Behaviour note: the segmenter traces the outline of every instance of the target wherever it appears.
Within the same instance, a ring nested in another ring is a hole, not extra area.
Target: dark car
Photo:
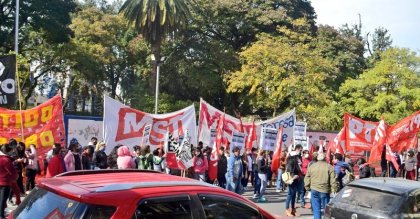
[[[401,179],[376,177],[374,178],[367,178],[354,181],[343,188],[330,202],[326,207],[324,218],[333,219],[356,219],[399,218],[420,218],[420,182]]]
[[[56,218],[121,219],[125,218],[142,219],[180,219],[195,218],[200,219],[215,218],[273,219],[274,217],[244,197],[212,185],[199,181],[152,171],[130,170],[95,170],[91,171],[77,171],[65,173],[49,179],[42,179],[36,188],[30,193],[13,213],[9,215],[9,219],[14,218],[45,218],[49,219]]]

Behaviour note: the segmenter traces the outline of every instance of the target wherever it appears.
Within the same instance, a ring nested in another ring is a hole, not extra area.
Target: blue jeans
[[[254,172],[254,194],[259,194],[260,192],[261,185],[261,181],[259,177],[258,176],[258,172]]]
[[[259,177],[261,182],[261,186],[260,191],[259,198],[262,198],[265,193],[265,192],[267,185],[267,174],[258,174],[258,178]]]
[[[311,190],[311,202],[314,218],[315,219],[321,219],[321,209],[325,209],[325,207],[328,203],[330,199],[330,197],[328,193],[325,193],[319,192],[315,190]]]
[[[301,205],[305,205],[305,196],[304,198],[305,194],[304,181],[304,176],[300,176],[302,177],[299,177],[297,193],[298,197],[298,200],[296,201],[300,201]]]
[[[292,207],[290,208],[295,209],[296,193],[297,193],[298,185],[299,182],[295,182],[297,181],[294,182],[288,186],[288,193],[285,205],[287,211],[287,209],[289,209],[290,204],[291,206]]]
[[[282,181],[281,176],[283,172],[282,169],[278,169],[277,177],[276,186],[276,190],[280,190],[282,187]]]
[[[242,187],[240,182],[240,178],[239,177],[235,180],[231,177],[226,174],[226,189],[235,193],[240,194],[241,194]]]

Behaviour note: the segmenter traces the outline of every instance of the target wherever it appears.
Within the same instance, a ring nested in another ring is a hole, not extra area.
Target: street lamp
[[[156,58],[154,54],[152,54],[151,57],[152,61],[156,62],[157,66],[156,72],[156,76],[155,99],[155,114],[159,113],[158,112],[158,104],[159,86],[159,81],[160,69],[160,65],[165,63],[166,57],[163,56],[159,59],[161,60],[156,60]]]

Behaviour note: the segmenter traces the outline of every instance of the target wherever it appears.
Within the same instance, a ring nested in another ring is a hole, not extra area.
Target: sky
[[[372,35],[376,27],[383,27],[389,30],[389,32],[393,40],[393,46],[402,47],[406,47],[420,54],[420,0],[334,0],[311,0],[312,5],[314,8],[317,15],[317,24],[327,24],[337,28],[346,23],[353,24],[359,24],[359,14],[361,15],[362,29],[365,37],[369,31]]]

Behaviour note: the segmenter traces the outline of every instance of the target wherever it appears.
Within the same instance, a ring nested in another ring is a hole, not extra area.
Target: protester
[[[246,186],[248,185],[249,181],[250,180],[251,180],[251,184],[253,184],[253,177],[252,179],[253,171],[253,165],[252,154],[251,150],[248,149],[246,155],[245,153],[247,163],[246,170],[247,168],[246,182]]]
[[[206,182],[206,179],[205,175],[206,171],[208,168],[208,163],[207,159],[202,152],[203,151],[199,148],[196,148],[195,151],[195,155],[193,159],[193,163],[194,179],[199,180],[203,182]]]
[[[82,165],[82,169],[85,170],[90,170],[91,168],[91,162],[90,158],[91,159],[89,155],[89,148],[88,146],[84,146],[82,150],[83,150],[82,153],[82,160],[81,158]]]
[[[333,167],[325,161],[325,153],[319,153],[317,157],[317,162],[313,164],[308,168],[304,181],[306,190],[311,191],[311,202],[312,210],[314,215],[314,219],[321,219],[321,209],[325,209],[326,204],[328,203],[330,198],[330,194],[336,192],[337,190],[336,175]]]
[[[60,153],[62,149],[60,145],[58,144],[56,145],[55,145],[52,151],[52,156],[50,160],[48,165],[47,170],[46,178],[50,178],[55,176],[64,172],[64,168],[63,159]]]
[[[260,192],[261,184],[260,178],[258,176],[258,166],[257,162],[258,152],[257,154],[258,150],[256,148],[252,148],[251,152],[252,154],[252,161],[253,169],[254,185],[253,183],[254,189],[254,194],[253,198],[256,199],[260,196]]]
[[[97,169],[107,169],[108,167],[107,160],[107,156],[105,152],[105,148],[106,146],[104,142],[100,142],[96,144],[96,148],[94,153],[93,156],[93,160],[94,168]],[[94,139],[96,138],[91,138]]]
[[[359,179],[367,178],[371,177],[371,169],[369,165],[364,158],[359,158],[357,162],[356,163],[359,167]]]
[[[288,192],[286,202],[285,204],[286,212],[285,212],[287,216],[299,216],[299,215],[296,211],[295,205],[297,192],[301,173],[301,169],[299,166],[299,152],[297,151],[291,151],[288,156],[286,162],[286,167],[285,172],[286,172],[290,173],[291,177],[292,177],[293,181],[292,183],[288,185]]]
[[[220,187],[222,188],[226,188],[226,179],[225,175],[227,171],[227,159],[225,155],[225,151],[224,147],[220,147],[219,154],[219,159],[217,162],[218,171],[217,174],[217,179]]]
[[[18,184],[19,177],[22,181],[22,179],[21,175],[23,167],[22,163],[24,160],[18,156],[17,142],[13,139],[12,138],[9,142],[9,146],[10,146],[12,150],[7,154],[11,159],[12,157],[13,165],[18,175],[17,179],[11,181],[11,192],[9,192],[9,198],[8,196],[9,202],[10,204],[14,205],[12,198],[14,194],[16,198],[16,205],[19,205],[21,202],[20,195],[23,190],[24,189],[21,190],[19,185]],[[23,183],[21,186],[23,187]]]
[[[240,148],[238,147],[234,147],[232,151],[233,153],[234,154],[230,156],[228,160],[227,166],[226,179],[227,184],[226,188],[230,191],[240,194],[242,191],[240,180],[241,179],[242,171],[243,166],[242,161],[240,154]]]
[[[297,193],[297,202],[300,202],[302,208],[305,207],[305,200],[304,195],[305,197],[304,179],[304,175],[302,170],[303,160],[302,156],[303,150],[303,148],[301,144],[297,144],[295,147],[295,150],[298,154],[298,161],[300,169],[300,173],[298,182]]]
[[[388,161],[386,159],[386,152],[385,145],[382,150],[381,157],[380,165],[381,167],[381,175],[379,176],[383,177],[387,176],[388,168]]]
[[[17,183],[21,194],[23,194],[25,190],[24,191],[23,180],[23,176],[25,168],[27,163],[27,159],[25,153],[25,145],[23,142],[19,142],[16,149],[17,153],[17,158],[15,161],[15,168],[17,169],[18,175]]]
[[[150,146],[146,145],[147,146],[141,146],[138,154],[138,156],[136,160],[137,166],[138,169],[147,170],[151,170],[152,168],[152,162],[153,158],[151,154],[150,153]]]
[[[117,154],[118,148],[122,145],[118,145],[114,147],[107,158],[107,164],[110,169],[118,169],[117,160],[118,156]],[[140,149],[138,149],[138,150],[140,154]],[[136,152],[137,154],[137,150],[135,150]],[[136,166],[138,166],[137,164],[136,162]],[[138,145],[137,147],[140,148]],[[134,147],[136,148],[136,146]]]
[[[65,165],[66,169],[66,171],[70,171],[81,170],[82,168],[82,161],[79,154],[78,152],[77,154],[78,146],[77,144],[70,144],[68,148],[68,151],[64,158]]]
[[[135,167],[135,163],[132,158],[131,155],[130,149],[126,146],[122,146],[118,148],[117,153],[118,154],[117,163],[118,169],[134,169]]]
[[[344,187],[343,180],[343,179],[346,175],[346,169],[347,171],[351,171],[351,170],[349,166],[346,162],[343,161],[343,157],[341,154],[337,153],[335,154],[334,165],[335,165],[334,167],[337,178],[337,180],[339,184],[339,190],[340,190]]]
[[[304,184],[304,179],[307,172],[308,167],[312,160],[308,150],[304,150],[303,152],[302,165],[302,173],[301,180]],[[303,188],[303,192],[297,197],[300,199],[302,209],[303,208],[310,208],[310,205],[305,203],[305,198],[306,190],[307,189]]]
[[[285,184],[282,180],[282,177],[281,177],[285,169],[286,161],[286,157],[287,151],[285,150],[283,150],[280,155],[280,165],[277,172],[276,190],[276,192],[280,192],[285,190]]]
[[[398,172],[397,168],[400,169],[401,167],[401,161],[399,156],[397,152],[394,152],[392,156],[394,157],[397,163],[397,166],[394,166],[393,162],[390,162],[390,177],[395,178],[397,177]]]
[[[407,152],[407,158],[405,161],[405,167],[406,175],[406,179],[411,180],[417,180],[417,175],[416,171],[417,167],[417,160],[415,156],[414,155],[414,151],[411,150]]]
[[[12,149],[8,144],[4,144],[6,145],[1,146],[0,155],[0,218],[5,218],[5,211],[7,204],[6,205],[7,201],[11,188],[10,187],[14,180],[15,182],[18,177],[17,172],[13,165],[13,161],[11,157],[7,155],[11,152]]]
[[[162,170],[162,162],[164,159],[162,157],[161,150],[162,149],[158,148],[154,150],[152,154],[153,154],[152,163],[153,161],[153,170],[156,171],[162,172],[163,168]]]
[[[29,194],[29,193],[35,186],[35,179],[37,172],[39,168],[37,158],[37,154],[36,147],[34,144],[30,144],[29,146],[30,147],[26,149],[25,154],[28,160],[28,163],[26,167],[26,193]]]
[[[265,202],[267,201],[265,197],[264,198],[265,191],[267,187],[267,180],[268,173],[270,170],[271,169],[266,158],[267,156],[266,152],[264,150],[260,149],[260,150],[258,153],[257,163],[258,167],[258,177],[259,177],[261,182],[261,186],[259,196],[257,201],[260,202]]]

